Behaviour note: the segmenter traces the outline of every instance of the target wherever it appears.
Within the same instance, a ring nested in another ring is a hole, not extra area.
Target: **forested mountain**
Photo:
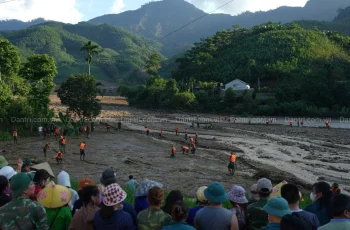
[[[0,20],[0,31],[7,30],[18,30],[30,27],[31,26],[47,22],[48,21],[42,18],[38,18],[27,22],[25,22],[18,20],[14,19],[8,20]]]
[[[116,78],[124,77],[136,69],[143,68],[149,56],[156,52],[160,49],[161,44],[131,33],[123,29],[107,25],[93,25],[89,23],[80,23],[75,25],[53,22],[49,22],[18,31],[8,31],[0,32],[0,37],[6,38],[19,49],[23,59],[33,54],[47,54],[54,57],[59,73],[56,81],[61,81],[66,78],[71,74],[82,73],[86,73],[88,69],[85,61],[86,55],[80,52],[81,47],[90,40],[102,47],[100,54],[93,59],[92,69],[92,73],[97,79],[115,82]]]
[[[196,44],[192,49],[187,52],[183,58],[177,59],[180,65],[173,75],[174,79],[187,81],[193,78],[198,81],[213,81],[227,83],[237,78],[247,82],[257,89],[259,80],[262,87],[267,87],[269,92],[274,92],[280,103],[304,102],[319,107],[348,106],[350,99],[350,37],[342,36],[336,33],[313,30],[305,30],[295,24],[288,26],[270,23],[266,25],[256,26],[251,29],[237,28],[227,31],[220,31],[216,35]]]
[[[257,12],[255,13],[247,12],[237,16],[232,16],[224,14],[211,14],[201,19],[161,41],[165,45],[162,50],[162,53],[167,56],[175,54],[203,38],[213,35],[218,31],[222,29],[230,29],[233,25],[238,24],[244,27],[251,27],[260,24],[266,23],[269,21],[286,23],[296,20],[317,20],[332,21],[337,15],[337,9],[350,6],[350,0],[311,0],[303,7],[281,7],[277,9],[265,12]],[[96,24],[102,24],[104,23],[124,28],[132,32],[137,33],[152,39],[159,39],[189,22],[205,14],[205,13],[189,3],[183,0],[165,0],[147,3],[139,9],[134,11],[129,11],[118,14],[111,14],[98,17],[89,21]]]

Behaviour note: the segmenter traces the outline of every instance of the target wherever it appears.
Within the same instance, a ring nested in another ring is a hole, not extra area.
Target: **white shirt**
[[[41,126],[38,128],[40,133],[41,132],[43,131],[43,127]]]

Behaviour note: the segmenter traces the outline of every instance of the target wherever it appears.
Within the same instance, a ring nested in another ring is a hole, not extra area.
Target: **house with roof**
[[[250,85],[247,83],[241,80],[237,79],[234,80],[226,84],[225,85],[225,90],[229,89],[227,88],[231,88],[235,91],[246,90],[250,90]]]

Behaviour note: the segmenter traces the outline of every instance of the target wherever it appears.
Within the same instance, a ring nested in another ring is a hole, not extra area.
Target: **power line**
[[[7,2],[19,1],[17,0],[7,0],[5,1],[1,1],[0,4],[9,3]]]
[[[188,23],[176,30],[171,32],[163,37],[158,40],[161,40],[177,32],[191,24],[207,16],[212,13],[213,13],[218,10],[236,0],[230,0],[230,1],[220,6],[214,10],[197,18],[192,21]]]

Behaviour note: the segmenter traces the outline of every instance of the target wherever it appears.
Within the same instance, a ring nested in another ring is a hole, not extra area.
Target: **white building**
[[[231,88],[236,91],[237,90],[247,90],[245,89],[249,90],[250,89],[250,85],[245,82],[242,81],[238,79],[236,79],[230,82],[225,85],[225,90],[228,90],[226,89]]]

